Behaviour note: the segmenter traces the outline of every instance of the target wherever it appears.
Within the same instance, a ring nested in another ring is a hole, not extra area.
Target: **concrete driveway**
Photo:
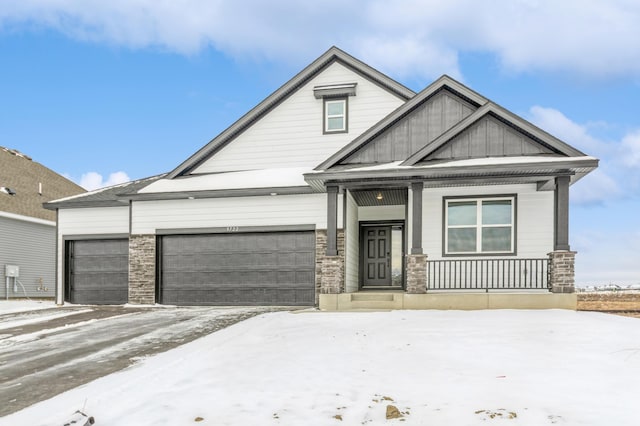
[[[261,313],[282,309],[269,307],[227,308],[199,307],[147,307],[97,306],[71,306],[35,311],[0,315],[0,416],[4,416],[78,386],[127,367],[143,357],[162,352]]]

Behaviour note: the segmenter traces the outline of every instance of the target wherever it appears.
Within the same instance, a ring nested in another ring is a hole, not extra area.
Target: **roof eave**
[[[596,168],[599,160],[594,158],[586,158],[581,160],[571,159],[564,161],[557,161],[522,163],[479,165],[470,165],[452,166],[448,165],[427,167],[406,167],[378,170],[351,170],[336,172],[326,172],[308,173],[304,175],[305,179],[311,186],[318,187],[328,182],[336,182],[359,181],[378,179],[427,180],[425,179],[469,178],[481,176],[491,177],[520,176],[542,176],[573,175],[580,174],[580,178]]]

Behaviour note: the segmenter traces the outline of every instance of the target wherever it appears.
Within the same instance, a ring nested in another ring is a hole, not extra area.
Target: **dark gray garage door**
[[[164,236],[161,240],[161,264],[159,292],[159,303],[183,305],[310,305],[315,303],[314,283],[315,271],[315,237],[312,231],[248,233]]]
[[[72,303],[89,304],[123,304],[128,302],[128,239],[104,239],[102,240],[79,240],[66,242],[66,300]]]

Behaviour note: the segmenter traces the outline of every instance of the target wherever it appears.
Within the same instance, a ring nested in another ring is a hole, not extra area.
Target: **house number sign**
[[[239,231],[239,227],[237,226],[227,226],[226,228],[227,232],[237,232]]]

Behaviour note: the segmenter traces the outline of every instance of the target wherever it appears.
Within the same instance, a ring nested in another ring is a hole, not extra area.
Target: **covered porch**
[[[539,256],[490,255],[443,256],[445,249],[435,252],[432,233],[433,223],[426,227],[425,222],[434,218],[423,209],[434,209],[432,199],[424,200],[424,194],[435,186],[442,187],[444,183],[425,180],[362,182],[344,181],[326,185],[327,196],[327,234],[326,249],[319,260],[320,270],[319,307],[323,310],[412,309],[528,309],[551,308],[576,309],[573,277],[574,253],[570,250],[568,240],[568,190],[571,176],[551,176],[544,185],[521,179],[516,183],[532,185],[533,191],[544,191],[553,197],[553,246]],[[509,184],[515,181],[494,178],[493,185]],[[442,199],[437,209],[443,210]],[[425,239],[428,243],[425,251]]]

